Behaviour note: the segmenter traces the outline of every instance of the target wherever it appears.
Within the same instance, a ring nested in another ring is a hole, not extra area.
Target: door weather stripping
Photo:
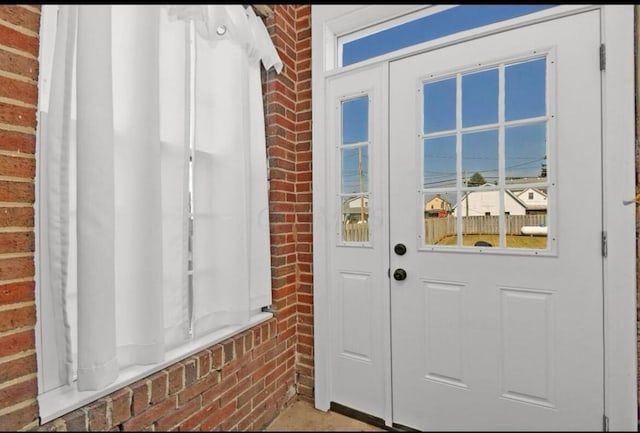
[[[607,237],[607,233],[606,231],[602,231],[602,256],[606,258],[607,256],[608,245]]]
[[[606,69],[606,51],[605,44],[601,44],[599,49],[600,55],[600,70],[603,71]]]

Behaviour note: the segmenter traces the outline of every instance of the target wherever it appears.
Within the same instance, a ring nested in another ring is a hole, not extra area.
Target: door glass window
[[[545,56],[523,61],[509,62],[470,71],[459,72],[455,77],[437,78],[422,83],[423,125],[422,129],[424,230],[423,237],[425,245],[486,248],[548,249],[548,228],[547,223],[549,184],[548,167],[548,147],[547,60]]]
[[[462,75],[462,127],[468,127],[489,124],[494,124],[498,122],[498,69],[492,69],[470,74]]]
[[[456,188],[456,135],[449,135],[424,140],[424,182],[423,186],[430,189],[439,188]]]
[[[546,89],[545,76],[546,63],[544,58],[509,65],[505,67],[505,120],[508,121],[544,116],[546,113]]]
[[[340,193],[342,219],[342,241],[347,242],[369,242],[369,236],[369,122],[369,96],[364,96],[343,100],[339,106],[341,118],[340,171],[341,180]]]
[[[456,126],[456,78],[451,78],[445,80],[437,81],[425,84],[424,89],[424,99],[423,132],[430,133],[451,130],[455,130]]]
[[[484,187],[498,184],[498,128],[485,131],[465,133],[462,134],[462,166],[463,186],[473,188]]]

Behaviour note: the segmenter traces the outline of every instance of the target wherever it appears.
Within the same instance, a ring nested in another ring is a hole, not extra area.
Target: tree
[[[486,182],[482,175],[478,172],[475,172],[471,177],[466,185],[471,186],[480,186],[485,184]]]

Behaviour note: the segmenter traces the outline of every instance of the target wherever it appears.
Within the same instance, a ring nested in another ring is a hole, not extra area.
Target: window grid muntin
[[[371,122],[372,110],[372,98],[368,91],[363,91],[355,94],[345,95],[339,98],[336,106],[338,123],[337,134],[337,144],[336,148],[338,173],[337,199],[339,212],[339,224],[340,228],[337,232],[338,240],[338,244],[353,246],[370,246],[372,237],[372,232],[368,226],[364,240],[345,240],[345,231],[346,227],[345,220],[345,199],[360,199],[366,202],[367,211],[365,221],[369,222],[370,217],[369,213],[371,208],[371,169],[371,160],[372,128]],[[366,169],[367,177],[367,189],[357,193],[344,192],[343,188],[344,182],[343,178],[344,174],[343,160],[342,156],[344,150],[358,149],[367,148],[367,165]],[[344,144],[344,104],[361,98],[366,98],[367,104],[367,113],[366,122],[367,140]]]
[[[553,227],[549,227],[552,212],[550,199],[552,188],[555,184],[552,178],[553,166],[551,155],[552,123],[555,117],[552,113],[551,101],[549,97],[551,74],[550,65],[553,65],[552,50],[543,52],[538,52],[515,59],[489,64],[481,64],[453,73],[431,74],[429,78],[420,80],[418,92],[421,96],[419,104],[421,108],[418,137],[421,143],[425,140],[448,135],[456,135],[457,198],[456,207],[460,205],[466,192],[474,189],[462,186],[462,147],[461,138],[463,133],[481,131],[498,128],[498,185],[487,190],[499,190],[499,233],[500,243],[495,250],[522,251],[531,251],[537,254],[541,252],[549,253],[556,238]],[[505,195],[507,190],[519,188],[525,189],[531,187],[545,190],[547,194],[547,211],[545,221],[548,230],[546,248],[533,250],[522,248],[508,248],[506,241]],[[509,127],[529,125],[544,122],[546,130],[545,138],[547,178],[542,182],[520,183],[506,184],[505,175],[505,129]],[[540,59],[545,59],[544,80],[544,88],[545,114],[541,116],[505,121],[505,68]],[[462,76],[498,67],[499,72],[498,97],[498,123],[466,127],[462,127]],[[429,133],[425,133],[424,114],[425,106],[424,85],[456,77],[456,129]],[[424,188],[424,144],[420,148],[422,170],[421,175],[421,204],[430,195],[440,192],[453,190],[446,188]],[[462,216],[458,213],[456,217],[457,246],[448,246],[425,244],[421,247],[455,248],[472,249],[463,245],[463,230]],[[425,224],[423,218],[421,223],[423,243],[426,239]]]

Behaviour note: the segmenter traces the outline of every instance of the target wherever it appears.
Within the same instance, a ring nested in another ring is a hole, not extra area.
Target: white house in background
[[[546,193],[536,188],[529,187],[521,191],[513,191],[515,195],[519,200],[525,204],[528,214],[546,212],[547,208],[547,197]]]
[[[481,186],[479,189],[465,193],[460,203],[453,208],[453,215],[457,216],[459,213],[463,216],[495,216],[499,215],[500,209],[499,196],[500,192],[496,190],[483,190]],[[504,199],[505,213],[511,215],[525,215],[527,212],[527,206],[515,195],[511,191],[507,190],[504,194]],[[487,184],[484,186],[496,186],[491,184]]]
[[[360,197],[362,196],[358,196],[347,199],[343,201],[343,216],[344,222],[358,222],[361,218],[366,221],[368,218],[368,196]]]

